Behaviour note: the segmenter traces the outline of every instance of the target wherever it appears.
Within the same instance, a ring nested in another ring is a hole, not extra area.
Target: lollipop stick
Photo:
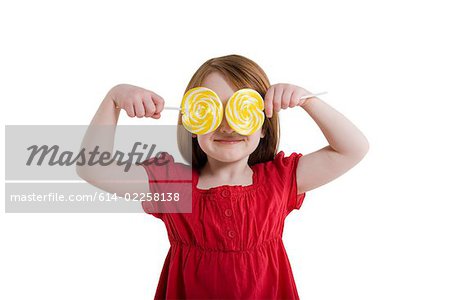
[[[299,101],[300,100],[306,99],[321,95],[328,93],[325,91],[326,92],[322,92],[314,94],[307,95],[300,97]]]

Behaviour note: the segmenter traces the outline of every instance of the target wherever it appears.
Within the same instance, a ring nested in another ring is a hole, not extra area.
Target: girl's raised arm
[[[298,162],[296,171],[297,185],[297,194],[299,195],[323,185],[335,179],[343,174],[361,161],[368,151],[369,147],[368,141],[361,131],[350,121],[346,117],[319,98],[315,97],[309,97],[312,93],[301,87],[291,84],[283,83],[279,83],[270,86],[265,96],[265,111],[268,118],[272,117],[273,111],[301,106],[309,114],[319,127],[322,132],[329,143],[329,145],[309,154],[301,156]]]
[[[297,184],[297,193],[299,194],[314,189],[331,181],[342,175],[361,161],[368,151],[369,147],[368,141],[361,131],[350,121],[343,115],[325,102],[318,98],[309,98],[302,106],[318,125],[327,140],[329,145],[312,153],[302,156],[298,163],[296,174],[298,179]]]
[[[159,119],[160,114],[164,107],[164,102],[163,98],[151,91],[136,86],[125,84],[119,84],[111,89],[107,94],[101,103],[86,132],[81,145],[81,149],[85,149],[86,153],[92,151],[98,146],[97,152],[105,152],[112,153],[114,146],[114,140],[115,132],[120,113],[122,109],[126,111],[129,117],[148,117]],[[103,190],[110,193],[115,193],[119,196],[123,197],[126,193],[145,193],[149,192],[146,170],[141,166],[133,165],[126,172],[124,167],[113,163],[103,166],[96,164],[89,165],[86,163],[77,167],[77,173],[81,178]]]

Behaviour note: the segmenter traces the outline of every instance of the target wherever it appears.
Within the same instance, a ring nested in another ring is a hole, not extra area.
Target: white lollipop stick
[[[306,99],[314,97],[321,95],[327,94],[326,90],[325,92],[322,92],[314,94],[307,95],[300,97],[299,101],[300,100]],[[164,107],[164,110],[176,110],[178,111],[182,108],[177,107],[169,106],[168,107]]]
[[[322,92],[314,94],[307,95],[300,97],[299,101],[300,100],[306,99],[321,95],[326,94],[328,93],[325,91],[323,92]]]
[[[168,106],[170,107],[164,107],[164,110],[180,110],[180,108],[178,107],[174,107]]]

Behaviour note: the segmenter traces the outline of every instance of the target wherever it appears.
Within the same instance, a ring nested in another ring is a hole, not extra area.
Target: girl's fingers
[[[283,92],[281,99],[281,108],[283,109],[287,109],[289,107],[293,91],[294,90],[290,89],[285,88],[284,87]]]
[[[135,101],[133,104],[135,112],[135,115],[139,118],[141,118],[146,114],[142,100],[137,100],[139,101]]]
[[[148,90],[135,86],[125,84],[121,84],[114,87],[114,93],[111,92],[113,96],[113,101],[115,105],[119,104],[122,109],[124,109],[129,117],[139,117],[137,118],[147,117],[160,118],[160,114],[164,107],[164,101],[162,97],[152,91]]]
[[[131,117],[135,117],[135,113],[133,105],[131,102],[128,102],[126,103],[124,108],[127,113],[128,116]]]
[[[154,93],[154,97],[153,98],[155,106],[155,113],[161,113],[164,107],[164,99],[160,96],[158,94]]]
[[[299,105],[300,99],[301,96],[300,91],[299,89],[295,89],[293,93],[291,98],[291,102],[289,106],[291,108],[295,107],[295,106]]]
[[[272,117],[273,109],[273,102],[274,88],[272,87],[270,87],[266,93],[265,98],[265,109],[266,115],[269,119],[270,118]]]
[[[155,110],[155,106],[152,100],[148,98],[146,98],[143,100],[145,111],[145,117],[150,117],[154,116]]]
[[[276,88],[274,92],[273,103],[273,109],[275,112],[279,112],[281,108],[281,103],[283,92],[283,88],[279,87],[277,88]]]

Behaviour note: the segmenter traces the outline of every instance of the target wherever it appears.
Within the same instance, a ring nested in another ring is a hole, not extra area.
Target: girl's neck
[[[247,178],[249,174],[251,176],[253,171],[248,165],[248,157],[238,161],[232,162],[224,162],[216,160],[212,158],[208,157],[206,165],[202,168],[201,172],[202,176],[206,176],[208,177],[215,178],[219,181],[224,182],[228,182],[239,181],[239,179]]]

